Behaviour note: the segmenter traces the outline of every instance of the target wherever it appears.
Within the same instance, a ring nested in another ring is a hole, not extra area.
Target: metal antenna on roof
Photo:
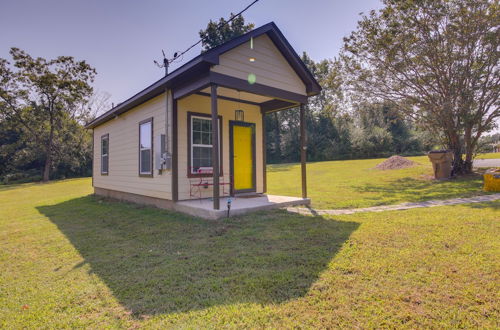
[[[165,68],[165,76],[169,74],[168,73],[169,62],[166,57],[164,50],[162,48],[163,60],[163,64],[158,63],[155,59],[154,61],[155,65],[159,67],[160,68]]]
[[[179,56],[179,52],[175,52],[173,58],[169,60],[166,56],[164,51],[162,48],[163,59],[163,63],[161,64],[154,60],[155,65],[160,68],[165,68],[165,76],[169,75],[168,74],[168,69],[170,64],[176,60]]]

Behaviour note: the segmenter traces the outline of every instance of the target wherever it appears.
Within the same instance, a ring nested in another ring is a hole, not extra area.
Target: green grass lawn
[[[320,209],[354,208],[422,201],[433,199],[442,199],[471,196],[482,194],[482,176],[478,174],[451,180],[443,181],[432,180],[433,170],[427,156],[408,157],[419,164],[410,168],[398,170],[378,170],[373,168],[385,159],[352,160],[319,162],[307,164],[308,195],[312,200],[313,207]],[[281,164],[279,165],[269,165],[267,173],[268,194],[301,196],[300,164]]]
[[[281,210],[210,222],[162,210],[103,200],[91,196],[90,179],[74,179],[45,184],[30,184],[1,187],[0,195],[0,328],[135,328],[139,327],[154,328],[263,328],[323,328],[327,327],[376,328],[498,328],[500,324],[500,202],[328,217],[313,217],[291,214]]]
[[[476,158],[477,159],[500,159],[500,153],[485,153],[481,154],[478,154]]]

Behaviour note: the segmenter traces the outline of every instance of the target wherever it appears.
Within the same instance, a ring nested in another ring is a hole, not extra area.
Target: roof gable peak
[[[204,60],[212,64],[219,64],[219,56],[226,52],[239,46],[250,40],[266,33],[276,47],[281,53],[304,83],[305,84],[308,95],[316,95],[321,91],[321,87],[312,74],[286,39],[274,22],[270,22],[224,43],[209,50],[201,55]]]

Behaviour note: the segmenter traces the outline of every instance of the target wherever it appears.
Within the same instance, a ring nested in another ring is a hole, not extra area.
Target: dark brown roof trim
[[[165,92],[165,89],[170,87],[175,84],[180,84],[189,77],[198,75],[210,69],[210,64],[204,63],[202,62],[199,56],[171,73],[149,86],[145,89],[131,97],[124,102],[120,103],[110,110],[101,115],[86,125],[86,128],[93,128],[109,120],[115,116],[119,115]]]
[[[273,98],[276,98],[301,103],[306,103],[308,96],[269,86],[257,83],[249,84],[247,80],[211,71],[201,74],[201,77],[192,80],[179,87],[173,88],[172,93],[174,99],[179,99],[190,95],[196,93],[212,84],[215,84],[222,87],[226,87]]]
[[[186,82],[179,86],[175,86],[172,90],[173,99],[179,99],[185,97],[209,86],[211,81],[211,74],[210,70],[206,70],[208,71],[204,72],[197,77],[196,77],[191,80]]]
[[[241,79],[235,77],[222,74],[214,72],[210,72],[210,77],[211,82],[223,87],[233,88],[239,90],[275,98],[293,101],[300,103],[306,103],[308,96],[273,87],[257,83],[249,84],[247,80]]]

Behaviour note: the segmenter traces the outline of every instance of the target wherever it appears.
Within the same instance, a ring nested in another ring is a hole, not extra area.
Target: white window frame
[[[106,134],[101,136],[101,175],[108,175],[109,173],[109,134]],[[103,149],[103,144],[106,139],[107,143],[107,152],[108,153],[104,154]],[[107,170],[105,171],[104,172],[103,167],[104,159],[106,157],[107,166]]]
[[[190,119],[190,133],[189,131],[191,142],[191,146],[190,155],[191,153],[190,161],[191,163],[189,164],[190,168],[190,173],[193,174],[198,174],[198,173],[194,171],[194,165],[193,167],[194,159],[194,147],[213,148],[212,144],[209,145],[205,144],[194,144],[194,140],[193,136],[194,130],[193,131],[194,124],[193,126],[193,121],[195,118],[203,120],[207,120],[211,122],[211,118],[206,116],[201,116],[193,114],[191,114]],[[218,143],[218,151],[219,153],[218,156],[220,160],[221,146],[221,119],[219,116],[218,121],[219,136]],[[221,165],[223,164],[219,164],[219,168]],[[213,165],[211,168],[212,168],[213,171]]]
[[[139,168],[139,175],[142,176],[152,176],[153,174],[153,119],[152,117],[150,118],[140,122],[139,125],[139,162],[138,164]],[[144,148],[142,147],[141,138],[141,127],[146,124],[150,124],[150,133],[151,135],[150,148]],[[142,151],[144,151],[145,150],[150,150],[150,170],[148,171],[142,171],[141,165],[142,163]]]

